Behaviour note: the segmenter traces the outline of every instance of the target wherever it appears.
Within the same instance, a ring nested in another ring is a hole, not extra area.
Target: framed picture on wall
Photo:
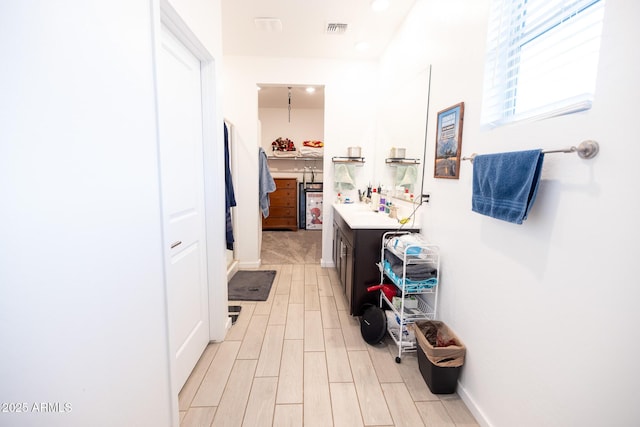
[[[436,138],[435,159],[434,178],[441,178],[458,179],[460,163],[464,109],[464,101],[438,112],[437,119],[437,131]]]

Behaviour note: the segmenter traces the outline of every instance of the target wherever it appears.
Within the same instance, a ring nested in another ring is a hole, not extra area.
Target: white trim
[[[320,263],[321,267],[326,268],[334,268],[336,267],[334,261],[332,260],[326,261],[328,260],[322,259],[321,259]]]
[[[168,0],[160,0],[160,10],[161,18],[160,22],[166,26],[172,34],[173,34],[198,58],[203,62],[210,62],[214,60],[213,56],[208,50],[200,41],[185,22],[175,10]]]
[[[458,380],[456,392],[463,401],[476,420],[480,426],[485,427],[491,427],[492,425],[488,420],[483,412],[479,408],[476,403],[467,392],[460,382]]]
[[[238,264],[239,269],[256,269],[260,268],[261,264],[261,259],[256,260],[258,261],[249,261],[245,262],[239,261]]]
[[[170,408],[169,410],[173,426],[179,422],[179,407],[178,394],[173,392],[175,387],[172,372],[172,357],[170,337],[171,337],[168,315],[169,311],[168,302],[169,301],[168,292],[166,270],[166,260],[163,247],[165,239],[165,235],[163,225],[163,219],[162,194],[160,193],[158,197],[158,213],[160,217],[160,241],[162,257],[162,271],[164,294],[164,310],[166,318],[165,327],[166,343],[167,374]],[[155,102],[154,109],[156,124],[155,123],[156,139],[156,149],[158,153],[157,160],[158,182],[161,182],[160,147],[158,80],[158,59],[160,50],[162,29],[161,18],[161,8],[157,0],[152,0],[151,5],[151,29],[152,51],[152,63],[154,94]],[[162,192],[160,184],[157,189]]]

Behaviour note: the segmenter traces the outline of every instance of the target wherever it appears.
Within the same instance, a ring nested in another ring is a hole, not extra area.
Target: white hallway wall
[[[0,401],[33,404],[71,404],[71,411],[21,414],[0,413],[0,425],[23,426],[74,426],[177,425],[177,409],[170,394],[166,310],[163,275],[154,83],[152,26],[159,10],[157,2],[124,0],[104,1],[89,0],[66,5],[42,1],[9,1],[0,7],[0,56],[3,60],[0,105],[0,197],[3,203],[0,212]],[[174,6],[214,56],[220,58],[220,1],[175,0]],[[219,217],[222,235],[224,221],[221,210]]]
[[[640,146],[637,141],[635,104],[640,97],[640,57],[630,54],[634,48],[632,41],[640,40],[640,29],[634,19],[640,15],[640,3],[618,0],[607,1],[596,96],[592,110],[585,113],[485,131],[479,129],[488,0],[420,0],[382,65],[394,60],[399,68],[422,62],[433,64],[432,91],[428,134],[426,188],[432,194],[430,207],[423,212],[424,234],[442,247],[442,277],[440,317],[456,331],[469,349],[459,390],[484,424],[499,427],[524,426],[628,426],[640,424],[640,407],[636,404],[640,353],[637,328],[640,322],[637,302],[640,298],[635,261],[640,230],[635,214],[640,207],[640,194],[635,188],[640,179]],[[601,153],[595,160],[582,160],[573,154],[546,155],[539,195],[527,222],[516,226],[471,212],[472,164],[462,163],[460,180],[433,180],[433,159],[437,111],[464,100],[465,116],[462,155],[540,148],[562,148],[590,138],[601,142]]]

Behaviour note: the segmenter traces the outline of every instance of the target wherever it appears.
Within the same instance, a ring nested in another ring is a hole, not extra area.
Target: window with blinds
[[[492,0],[487,44],[481,124],[486,129],[525,119],[538,119],[581,111],[591,108],[595,87],[605,0]]]

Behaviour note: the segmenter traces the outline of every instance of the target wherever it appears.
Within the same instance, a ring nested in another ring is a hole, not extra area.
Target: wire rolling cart
[[[382,245],[380,262],[378,266],[380,270],[380,284],[385,283],[385,277],[395,285],[398,290],[396,298],[389,299],[385,292],[380,291],[380,307],[387,305],[395,319],[389,319],[387,323],[387,331],[398,348],[398,353],[395,359],[396,363],[401,363],[402,353],[417,350],[417,345],[415,337],[411,338],[407,328],[408,324],[423,320],[435,320],[437,307],[438,297],[440,262],[439,247],[425,242],[420,234],[403,231],[385,232],[382,238]]]

